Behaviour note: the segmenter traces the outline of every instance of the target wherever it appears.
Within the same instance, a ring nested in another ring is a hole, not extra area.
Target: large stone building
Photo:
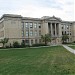
[[[48,33],[51,34],[52,40],[51,38],[51,43],[54,44],[58,44],[62,43],[62,40],[61,39],[63,34],[67,34],[69,36],[69,40],[68,38],[67,42],[71,42],[75,41],[75,22],[63,21],[61,19],[54,16],[53,17],[45,16],[41,18],[37,18],[23,17],[20,15],[4,14],[0,19],[0,40],[4,38],[9,38],[9,40],[8,44],[11,44],[9,43],[13,44],[13,42],[18,41],[19,43],[24,42],[26,43],[24,44],[28,44],[30,45],[38,43],[41,43],[41,35],[44,35]]]

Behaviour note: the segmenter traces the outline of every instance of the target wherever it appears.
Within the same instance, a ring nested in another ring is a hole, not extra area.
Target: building
[[[13,44],[13,42],[18,41],[21,45],[21,42],[25,42],[26,45],[30,45],[34,44],[41,43],[41,35],[44,35],[48,33],[51,34],[51,39],[52,37],[51,43],[54,44],[61,44],[62,42],[62,35],[65,34],[69,35],[69,40],[68,38],[67,42],[71,42],[75,41],[75,22],[63,21],[59,18],[54,16],[50,17],[48,16],[44,16],[41,18],[37,18],[23,17],[20,15],[4,14],[0,19],[0,40],[4,38],[9,38],[8,46],[9,45],[11,44],[9,43]]]

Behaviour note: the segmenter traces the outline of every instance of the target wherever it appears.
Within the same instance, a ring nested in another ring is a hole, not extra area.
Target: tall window
[[[30,36],[33,36],[33,31],[30,31]]]
[[[24,37],[24,22],[22,22],[22,37]]]
[[[24,37],[24,31],[22,29],[22,37]]]
[[[35,31],[35,36],[37,36],[37,31]]]
[[[39,36],[41,36],[41,30],[39,30]]]
[[[31,40],[31,44],[33,44],[33,40]]]
[[[69,25],[67,25],[67,29],[69,29]]]
[[[39,28],[41,28],[41,24],[39,22],[38,26],[39,24]]]
[[[27,38],[25,41],[26,46],[27,45],[29,45],[29,40]]]
[[[35,39],[35,44],[37,44],[37,39]]]
[[[27,30],[26,32],[26,36],[29,36],[29,32]]]
[[[29,27],[28,23],[25,23],[25,27],[28,28]]]
[[[32,27],[33,29],[33,24],[31,23],[29,23],[31,29]]]
[[[37,23],[34,23],[34,28],[37,28]]]
[[[24,29],[24,21],[22,24],[22,29]]]

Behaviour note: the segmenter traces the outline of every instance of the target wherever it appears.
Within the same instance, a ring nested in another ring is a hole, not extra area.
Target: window
[[[27,22],[26,24],[25,22],[25,27],[28,28],[29,27]]]
[[[24,21],[22,24],[22,30],[24,30]]]
[[[22,43],[25,44],[25,40],[22,40]]]
[[[69,26],[67,24],[67,29],[69,29]]]
[[[37,44],[37,39],[35,39],[35,44]]]
[[[62,30],[62,34],[63,36],[63,32]]]
[[[41,24],[39,22],[38,26],[39,24],[39,28],[41,28]]]
[[[37,36],[37,31],[35,31],[35,36]]]
[[[62,28],[63,30],[63,27]]]
[[[65,33],[66,35],[66,30]]]
[[[33,31],[30,31],[30,36],[33,36]]]
[[[39,30],[39,36],[41,36],[41,30]]]
[[[29,44],[29,40],[25,40],[25,44],[28,45]]]
[[[31,40],[31,44],[33,44],[33,40]]]
[[[41,43],[41,39],[39,39],[39,43]]]
[[[26,32],[26,36],[29,36],[29,32],[27,30]]]
[[[22,37],[24,37],[24,30],[22,30]]]
[[[37,28],[37,23],[35,23],[34,26],[34,28]]]
[[[32,27],[33,29],[33,24],[32,23],[29,24],[31,29]]]

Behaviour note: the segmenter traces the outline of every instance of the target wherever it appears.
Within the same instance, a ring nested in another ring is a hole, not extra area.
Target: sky
[[[51,16],[49,17],[53,16],[61,18],[62,20],[71,21],[75,21],[75,0],[0,0],[0,16],[2,16],[4,14],[13,14],[22,15],[24,17],[29,17],[40,18],[44,16]]]

